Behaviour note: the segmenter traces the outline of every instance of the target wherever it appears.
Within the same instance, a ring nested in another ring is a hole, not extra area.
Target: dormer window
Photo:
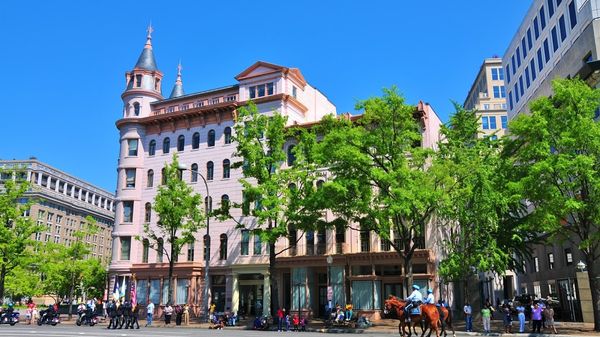
[[[135,75],[136,83],[135,81],[135,86],[137,87],[141,87],[142,79],[142,75]]]
[[[262,84],[255,86],[253,86],[249,87],[249,97],[252,99],[258,97],[263,97],[269,95],[273,95],[274,93],[274,84],[275,83],[271,82],[270,83]]]

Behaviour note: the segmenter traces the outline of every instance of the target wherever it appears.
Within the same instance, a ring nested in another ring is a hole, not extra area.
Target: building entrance
[[[239,311],[240,315],[253,316],[263,315],[263,299],[264,283],[262,274],[243,274],[239,276]]]

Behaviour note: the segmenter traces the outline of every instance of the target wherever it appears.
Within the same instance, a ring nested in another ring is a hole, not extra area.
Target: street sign
[[[332,301],[333,297],[333,290],[332,286],[328,286],[327,291],[327,299],[328,301]]]

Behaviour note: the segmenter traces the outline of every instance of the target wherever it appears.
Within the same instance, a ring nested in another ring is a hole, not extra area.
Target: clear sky
[[[380,94],[382,88],[396,85],[410,103],[429,102],[445,122],[453,110],[451,99],[462,103],[484,58],[502,55],[530,5],[526,0],[390,1],[233,1],[4,1],[0,2],[0,64],[2,71],[0,86],[0,159],[24,159],[33,156],[55,167],[113,192],[116,186],[116,169],[119,145],[115,121],[121,117],[122,103],[120,97],[125,85],[125,72],[132,69],[144,45],[147,25],[152,21],[154,51],[159,69],[164,73],[163,94],[168,95],[174,82],[178,60],[182,60],[184,88],[187,93],[235,84],[234,76],[258,60],[299,68],[309,83],[318,88],[337,106],[338,112],[354,112],[355,101]]]

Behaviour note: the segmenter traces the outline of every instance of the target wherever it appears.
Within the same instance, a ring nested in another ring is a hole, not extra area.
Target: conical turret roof
[[[152,71],[156,71],[158,70],[152,48],[151,37],[153,30],[152,26],[150,25],[147,30],[147,40],[143,50],[138,59],[136,63],[134,68],[138,69],[142,69]]]
[[[176,81],[169,98],[174,98],[179,97],[184,95],[183,82],[182,84],[181,72],[182,68],[181,63],[181,61],[178,65],[178,72]]]

